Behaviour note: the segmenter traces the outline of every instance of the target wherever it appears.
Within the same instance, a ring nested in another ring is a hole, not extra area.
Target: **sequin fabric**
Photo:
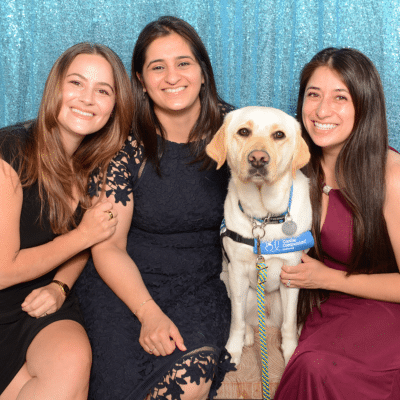
[[[353,47],[363,52],[372,59],[381,75],[386,95],[390,138],[390,144],[400,150],[400,7],[400,0],[279,0],[215,0],[211,1],[195,0],[93,0],[89,1],[71,0],[1,0],[0,8],[0,127],[35,117],[48,73],[56,58],[71,45],[84,41],[96,42],[109,45],[120,57],[129,70],[133,47],[139,33],[147,23],[163,15],[173,15],[184,19],[194,26],[204,42],[209,53],[214,70],[219,93],[227,101],[237,107],[256,105],[277,107],[290,114],[295,115],[299,73],[302,67],[318,51],[327,46]]]

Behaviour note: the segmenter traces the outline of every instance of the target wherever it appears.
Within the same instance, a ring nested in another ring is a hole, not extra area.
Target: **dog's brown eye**
[[[237,133],[241,136],[246,137],[250,135],[251,133],[251,131],[249,129],[245,128],[241,128]]]
[[[273,134],[274,138],[280,140],[278,139],[282,139],[286,137],[285,133],[281,131],[278,131]]]

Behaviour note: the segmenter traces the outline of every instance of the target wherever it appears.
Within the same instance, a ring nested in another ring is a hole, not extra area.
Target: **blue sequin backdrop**
[[[400,0],[192,0],[0,0],[0,127],[36,116],[45,81],[53,63],[64,50],[77,42],[88,41],[106,44],[119,54],[128,70],[133,47],[139,32],[146,24],[162,15],[174,15],[184,19],[195,27],[208,49],[215,73],[218,89],[222,97],[236,106],[261,105],[277,107],[294,116],[300,68],[319,50],[327,46],[354,47],[365,53],[375,64],[381,75],[385,91],[391,144],[400,150]]]

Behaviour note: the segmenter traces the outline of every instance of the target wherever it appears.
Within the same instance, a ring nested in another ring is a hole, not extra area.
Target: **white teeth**
[[[74,108],[70,109],[74,112],[75,112],[84,116],[88,116],[91,117],[95,114],[91,113],[84,112],[82,111]]]
[[[319,129],[326,130],[332,129],[336,127],[338,125],[336,124],[321,124],[314,121],[315,126]]]
[[[174,88],[169,89],[165,89],[166,92],[170,93],[174,93],[182,91],[186,88],[184,87],[178,87],[180,88],[176,88],[172,89]]]

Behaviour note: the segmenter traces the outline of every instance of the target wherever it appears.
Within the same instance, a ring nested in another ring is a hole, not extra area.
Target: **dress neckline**
[[[187,143],[183,143],[171,141],[165,138],[164,137],[165,143],[169,146],[174,146],[178,148],[181,147],[185,147],[189,148],[191,144],[196,143],[204,144],[206,140],[205,138],[200,140]],[[162,139],[160,135],[157,136],[158,144],[160,144],[162,140]]]

